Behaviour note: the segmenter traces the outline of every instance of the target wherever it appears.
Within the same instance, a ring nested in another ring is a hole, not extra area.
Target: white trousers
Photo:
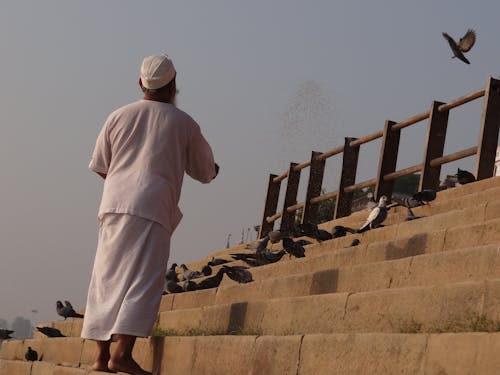
[[[98,245],[90,284],[81,336],[84,338],[103,341],[109,340],[113,334],[123,334],[141,337],[149,336],[157,316],[165,281],[165,276],[170,248],[170,233],[158,223],[136,216],[124,214],[105,214],[100,223]]]

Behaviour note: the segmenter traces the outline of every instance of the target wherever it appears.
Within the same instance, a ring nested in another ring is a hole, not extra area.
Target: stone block
[[[254,346],[255,347],[253,357],[251,369],[249,375],[273,375],[296,374],[299,361],[299,355],[302,338],[302,336],[263,336],[257,337]],[[242,374],[247,374],[247,372],[242,372]]]
[[[486,206],[485,216],[485,220],[489,220],[496,219],[500,218],[500,199],[493,201],[489,201]]]
[[[33,362],[31,371],[31,375],[53,375],[56,365],[52,363],[41,361],[36,361],[38,362]]]
[[[256,336],[206,336],[206,337],[196,337],[194,362],[191,374],[202,374],[207,375],[214,374],[248,374],[248,369],[252,367],[252,356],[248,354],[253,352],[255,346]]]
[[[48,339],[43,342],[43,347],[38,355],[43,354],[43,360],[49,362],[64,366],[75,367],[79,366],[84,341],[82,338],[70,337],[65,337],[61,338],[52,338]]]
[[[262,330],[261,334],[278,335],[291,335],[315,333],[325,333],[338,332],[343,326],[342,320],[347,299],[348,293],[334,293],[330,294],[315,295],[303,297],[287,298],[272,300],[261,303],[263,306],[261,315],[252,314],[252,310],[253,304],[249,304],[249,313],[248,315],[249,327]]]
[[[0,362],[0,374],[11,375],[31,375],[31,368],[32,364],[31,362],[1,359]]]
[[[483,222],[479,222],[481,223],[476,223],[464,225],[447,229],[446,232],[444,247],[444,251],[470,247],[482,245],[484,244],[484,232],[486,224]]]
[[[24,346],[22,340],[13,339],[11,340],[3,340],[2,343],[0,353],[0,359],[7,360],[13,360],[24,359]]]
[[[159,309],[159,312],[168,311],[172,310],[173,302],[175,294],[167,294],[162,296]]]
[[[484,282],[463,282],[438,286],[402,288],[350,294],[347,304],[344,322],[336,332],[384,332],[403,333],[408,329],[407,327],[415,322],[425,329],[446,325],[448,321],[458,317],[462,317],[466,314],[477,314],[482,311],[484,290]]]
[[[302,343],[298,375],[329,375],[334,374],[338,375],[365,374],[393,374],[424,375],[422,368],[426,344],[426,336],[421,334],[413,335],[370,333],[366,334],[331,334],[305,335]]]
[[[485,224],[483,234],[483,244],[487,245],[490,244],[500,244],[500,219],[494,219],[496,220],[491,220],[484,223]]]
[[[192,371],[195,357],[197,353],[195,350],[196,337],[166,337],[160,342],[161,347],[160,348],[161,358],[159,366],[159,374],[176,375],[196,375]]]
[[[172,310],[179,309],[186,309],[198,307],[203,306],[209,306],[215,303],[216,288],[209,289],[196,291],[185,293],[174,294]]]
[[[481,362],[478,361],[478,354],[488,349],[485,345],[488,334],[484,333],[472,333],[458,334],[449,333],[445,334],[431,334],[428,341],[427,358],[425,366],[425,374],[432,375],[450,374],[457,375],[479,374],[483,375],[490,374],[498,374],[500,363],[498,355],[498,350],[492,357],[493,351],[489,350],[489,354],[483,353]],[[500,348],[499,344],[500,342],[497,337],[496,350]]]

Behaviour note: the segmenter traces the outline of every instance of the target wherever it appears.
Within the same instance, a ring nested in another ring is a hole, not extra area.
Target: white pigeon
[[[358,234],[370,229],[376,228],[386,219],[387,215],[387,210],[386,206],[387,202],[387,196],[382,196],[379,201],[378,205],[374,208],[373,208],[364,224],[358,231]]]

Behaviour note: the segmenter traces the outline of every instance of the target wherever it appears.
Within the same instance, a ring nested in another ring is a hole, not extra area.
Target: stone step
[[[473,194],[459,197],[449,201],[444,200],[439,203],[434,203],[424,206],[415,208],[414,211],[417,216],[426,216],[418,220],[406,222],[406,209],[402,207],[396,207],[391,210],[385,223],[386,227],[368,231],[362,234],[350,235],[318,244],[306,246],[306,250],[319,251],[323,248],[337,248],[349,246],[354,238],[360,239],[362,243],[366,243],[404,236],[429,230],[444,229],[454,226],[467,224],[500,217],[500,187],[495,187],[484,191],[480,191]],[[321,224],[322,228],[330,231],[336,225],[344,225],[359,228],[366,219],[368,212],[358,212],[348,217]],[[189,264],[190,269],[199,269],[214,257],[219,257],[231,259],[230,254],[245,251],[245,244],[228,249],[220,250],[209,255],[204,259]],[[270,247],[278,250],[282,245],[278,244]]]
[[[500,278],[500,245],[491,245],[444,252],[432,253],[393,260],[386,260],[378,262],[361,263],[357,265],[332,268],[327,268],[328,263],[322,263],[317,271],[286,276],[282,275],[270,278],[264,278],[248,284],[230,284],[212,289],[164,296],[160,310],[161,312],[166,311],[241,302],[249,302],[276,298],[291,297],[340,292],[358,292],[389,288],[433,285],[472,280],[480,280],[486,278]]]
[[[497,375],[500,367],[500,333],[397,334],[377,333],[359,333],[355,334],[320,334],[285,336],[221,336],[169,337],[153,339],[148,349],[153,353],[155,373],[161,375],[231,375],[235,374],[252,375],[328,375],[377,374],[440,375],[444,374],[463,375],[470,374]],[[88,371],[78,367],[65,367],[47,362],[28,363],[18,360],[9,360],[1,359],[0,364],[0,373],[8,375],[98,375],[106,373]],[[139,362],[145,362],[142,355],[135,355]]]
[[[204,333],[258,332],[259,334],[284,335],[303,333],[321,333],[400,332],[410,324],[418,324],[421,329],[428,329],[471,316],[483,316],[489,319],[500,319],[500,279],[479,280],[432,286],[406,287],[354,293],[344,292],[283,298],[209,306],[197,308],[166,311],[159,314],[158,328],[174,334],[182,334],[187,332]]]

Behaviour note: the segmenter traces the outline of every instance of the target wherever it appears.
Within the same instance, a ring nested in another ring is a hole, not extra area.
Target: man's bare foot
[[[108,361],[108,368],[112,371],[119,372],[123,372],[132,375],[152,375],[152,373],[144,370],[131,358],[113,358]]]
[[[100,360],[96,360],[96,362],[91,366],[91,370],[95,371],[99,371],[112,373],[116,373],[116,371],[110,370],[108,366],[108,361]]]

